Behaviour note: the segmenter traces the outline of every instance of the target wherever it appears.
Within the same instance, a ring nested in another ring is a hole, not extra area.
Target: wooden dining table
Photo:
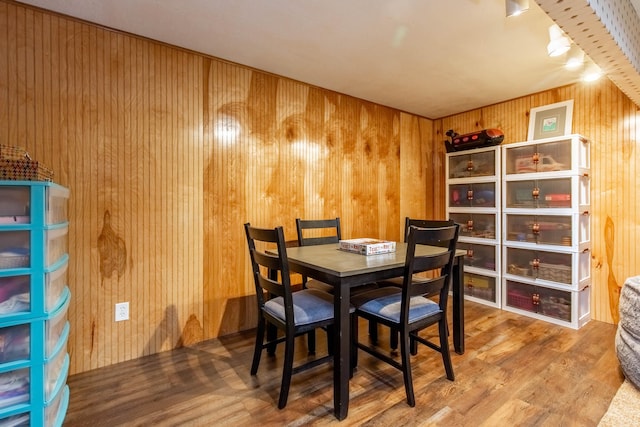
[[[349,400],[350,353],[350,323],[349,314],[351,289],[359,286],[386,279],[402,276],[406,257],[407,243],[397,243],[395,252],[367,256],[340,250],[338,244],[291,247],[287,248],[290,271],[322,281],[334,287],[335,345],[334,350],[334,413],[337,419],[342,420],[347,417]],[[453,317],[452,326],[454,349],[459,354],[464,354],[464,317],[463,258],[466,252],[458,249],[455,255],[455,263],[452,281],[452,313]],[[416,256],[435,255],[444,251],[443,247],[416,245]]]

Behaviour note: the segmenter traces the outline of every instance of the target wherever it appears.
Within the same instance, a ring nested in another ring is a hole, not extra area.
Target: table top
[[[346,277],[403,267],[405,262],[407,243],[396,243],[396,252],[372,255],[364,255],[350,252],[339,249],[339,244],[317,245],[287,248],[287,254],[289,261],[324,272],[330,275],[340,277]],[[441,247],[416,245],[416,255],[420,256],[441,254],[446,251]],[[466,252],[462,250],[456,250],[456,256],[464,255]]]

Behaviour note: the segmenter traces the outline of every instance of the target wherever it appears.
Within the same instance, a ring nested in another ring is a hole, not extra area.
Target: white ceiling
[[[529,11],[519,17],[505,18],[505,0],[203,0],[24,0],[23,2],[110,27],[193,50],[328,89],[434,119],[576,82],[580,73],[564,70],[562,58],[551,58],[547,55],[548,27],[554,22],[531,0]],[[640,0],[632,0],[636,6]]]

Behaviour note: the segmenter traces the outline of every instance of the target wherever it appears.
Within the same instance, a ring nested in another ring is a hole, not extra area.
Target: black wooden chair
[[[428,220],[405,217],[404,242],[407,243],[408,234],[410,226],[415,226],[421,228],[434,228],[450,226],[455,224],[453,220]],[[392,286],[402,287],[403,277],[398,277],[377,282],[378,287]],[[377,343],[377,329],[374,324],[370,323],[370,337],[373,343]],[[390,338],[390,347],[392,351],[396,350],[398,347],[398,337],[396,334],[392,334]],[[418,282],[424,279],[421,277],[417,276],[412,279]],[[437,244],[436,245],[443,246],[446,242]]]
[[[296,225],[298,241],[299,246],[321,245],[325,244],[338,243],[341,237],[340,217],[335,218],[314,220],[305,220],[298,218],[296,220]],[[303,287],[311,289],[318,289],[329,293],[333,293],[333,287],[330,285],[318,280],[308,278],[303,275]]]
[[[297,218],[296,223],[298,242],[299,246],[321,245],[326,244],[337,243],[342,239],[341,234],[340,217],[326,219],[314,219],[308,220]],[[303,287],[311,289],[317,289],[332,294],[334,293],[333,286],[315,279],[303,277]],[[352,289],[350,294],[355,295],[378,287],[375,283],[364,285]],[[315,349],[315,334],[312,330],[309,335],[308,342],[309,349]],[[329,342],[329,347],[330,353],[333,349],[333,343]],[[374,328],[375,324],[370,327]]]
[[[401,359],[398,361],[381,352],[378,348],[359,342],[357,331],[357,318],[352,324],[353,331],[352,350],[355,365],[357,361],[357,350],[361,349],[403,372],[407,401],[410,406],[415,406],[410,359],[410,355],[416,352],[417,343],[423,344],[441,353],[447,378],[453,382],[454,376],[449,349],[447,327],[447,304],[459,227],[455,225],[428,229],[409,226],[407,254],[405,263],[402,287],[388,286],[357,295],[352,298],[352,303],[356,308],[355,315],[388,327],[400,336]],[[430,245],[446,245],[442,254],[431,256],[416,256],[415,252],[417,244]],[[438,324],[439,344],[434,343],[419,336],[418,332],[434,324]],[[417,281],[413,280],[413,274],[426,271],[432,272],[432,278]],[[430,300],[427,295],[439,294],[438,302]]]
[[[244,225],[248,244],[257,299],[258,321],[253,359],[251,369],[251,375],[256,375],[263,349],[274,349],[278,343],[285,342],[284,363],[278,408],[282,409],[286,406],[292,375],[331,360],[331,355],[313,359],[294,367],[293,362],[295,337],[313,331],[318,328],[326,328],[328,334],[332,334],[334,318],[333,296],[321,291],[312,289],[305,289],[293,292],[291,288],[289,268],[283,230],[281,226],[271,230],[252,227],[248,223]],[[265,330],[268,323],[283,331],[285,336],[265,341]],[[273,255],[265,251],[268,245],[277,251],[278,255]],[[260,250],[256,246],[256,242],[260,242]]]

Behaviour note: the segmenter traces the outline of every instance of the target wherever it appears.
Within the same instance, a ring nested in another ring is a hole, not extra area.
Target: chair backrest
[[[284,298],[285,314],[287,319],[293,319],[293,312],[292,293],[290,281],[290,273],[283,230],[282,226],[271,229],[266,229],[253,227],[248,223],[244,224],[250,256],[259,310],[264,307],[266,290],[272,296],[280,296]],[[267,252],[268,249],[277,251],[277,255]],[[258,247],[255,242],[260,242]]]
[[[456,223],[452,220],[427,220],[405,217],[405,233],[404,238],[405,244],[408,240],[409,226],[415,226],[421,228],[436,228],[450,226],[454,225]],[[440,246],[445,247],[444,243],[439,244],[433,244],[433,246]]]
[[[421,228],[414,226],[410,226],[407,244],[407,253],[405,262],[403,286],[403,301],[401,311],[401,316],[407,316],[410,298],[414,296],[431,295],[440,294],[439,303],[441,311],[446,314],[447,303],[459,230],[459,224],[454,224],[448,226],[436,228]],[[434,256],[415,256],[416,245],[440,246],[446,249],[442,253]],[[413,281],[413,274],[431,270],[432,277],[421,281]]]
[[[341,238],[340,218],[313,220],[305,220],[298,218],[296,220],[296,224],[299,246],[321,245],[322,244],[338,243]],[[305,233],[304,230],[315,230],[316,232]],[[316,234],[313,236],[309,236],[309,234]],[[321,236],[317,236],[317,234],[321,234]]]

